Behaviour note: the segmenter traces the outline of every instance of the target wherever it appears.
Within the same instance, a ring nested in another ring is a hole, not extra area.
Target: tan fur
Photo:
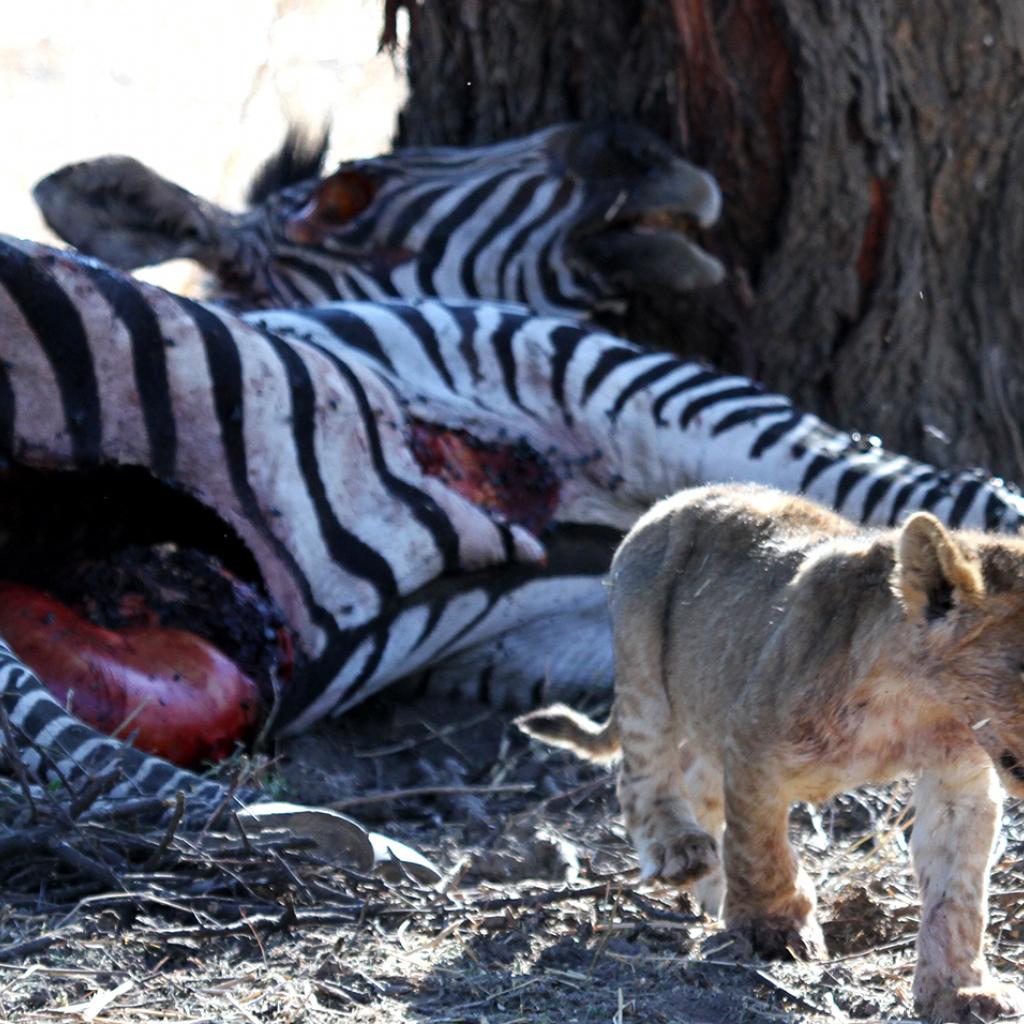
[[[616,695],[613,715],[603,728],[561,706],[526,717],[523,728],[587,756],[607,758],[621,745],[620,801],[645,876],[675,883],[694,882],[703,905],[716,910],[725,878],[724,915],[731,933],[759,955],[818,955],[824,951],[812,886],[787,838],[789,809],[794,801],[819,801],[860,784],[918,775],[913,854],[923,900],[914,991],[917,1010],[935,1020],[971,1020],[1024,1010],[1024,994],[993,979],[982,956],[989,864],[1000,812],[1000,778],[1016,796],[1024,791],[1024,540],[947,530],[929,513],[914,514],[900,530],[867,533],[808,501],[756,486],[722,486],[685,491],[654,506],[626,537],[612,564],[610,600],[616,651]]]
[[[585,759],[595,761],[609,761],[616,757],[621,749],[617,724],[613,713],[602,726],[563,704],[556,704],[521,716],[516,721],[516,725],[526,733],[550,745],[569,749]]]

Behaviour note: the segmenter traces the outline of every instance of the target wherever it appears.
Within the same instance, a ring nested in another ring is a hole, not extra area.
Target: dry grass
[[[300,741],[271,766],[276,788],[298,787],[307,799],[374,797],[359,808],[372,826],[397,834],[434,857],[448,873],[441,887],[393,886],[323,861],[305,845],[281,837],[243,838],[229,818],[216,845],[181,829],[95,813],[64,790],[50,791],[32,813],[14,782],[0,787],[0,882],[6,905],[0,920],[0,1017],[22,1021],[175,1022],[295,1021],[550,1022],[646,1021],[725,1022],[896,1020],[907,1018],[917,909],[907,862],[905,788],[862,791],[815,813],[798,808],[793,829],[818,882],[832,959],[823,965],[734,963],[712,948],[718,925],[698,915],[685,895],[637,887],[634,860],[617,816],[610,775],[526,746],[500,716],[460,709],[462,729],[453,709],[381,703]],[[1015,856],[1024,822],[1014,812],[995,879],[990,947],[996,966],[1013,974],[1024,952],[1021,922],[1022,867]]]

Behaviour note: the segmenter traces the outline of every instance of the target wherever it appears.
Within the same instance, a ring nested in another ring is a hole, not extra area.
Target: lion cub
[[[610,720],[602,727],[561,704],[520,718],[524,731],[597,761],[621,752],[620,801],[645,876],[679,884],[697,880],[697,897],[716,910],[723,884],[717,849],[724,850],[724,921],[736,937],[762,956],[821,955],[825,948],[815,913],[815,892],[787,838],[789,809],[794,801],[819,801],[860,784],[918,775],[912,849],[923,902],[913,990],[918,1011],[944,1022],[1024,1011],[1024,993],[991,977],[983,957],[988,872],[1002,802],[999,778],[1016,797],[1024,791],[1024,540],[947,530],[931,514],[915,513],[900,530],[869,532],[806,500],[757,486],[718,486],[684,491],[655,505],[630,531],[611,564],[610,599],[616,658],[616,696]]]

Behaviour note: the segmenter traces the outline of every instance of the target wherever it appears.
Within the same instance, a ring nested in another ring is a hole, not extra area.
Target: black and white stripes
[[[185,255],[206,265],[240,316],[140,284],[98,262],[0,238],[0,462],[66,474],[129,466],[191,498],[250,554],[262,585],[280,606],[304,658],[281,703],[278,730],[295,733],[403,678],[430,692],[454,691],[499,704],[528,705],[611,684],[611,642],[602,581],[619,538],[653,502],[685,485],[744,480],[806,494],[865,524],[894,524],[915,509],[929,509],[950,525],[1016,531],[1024,516],[1021,494],[979,471],[948,473],[883,450],[876,439],[838,431],[749,380],[646,349],[556,315],[582,316],[644,290],[679,292],[719,281],[723,267],[688,238],[690,227],[714,222],[722,202],[715,182],[637,127],[561,125],[511,142],[475,149],[412,150],[344,165],[332,175],[289,185],[237,216],[191,195],[126,157],[67,167],[41,182],[35,194],[57,233],[123,268]],[[89,730],[50,697],[34,676],[0,642],[0,698],[26,762],[74,779],[117,761],[126,773],[113,798],[191,791],[200,804],[220,803],[224,790]],[[486,470],[481,489],[508,492],[498,514],[455,468],[439,474],[416,446],[422,431],[441,442],[522,454],[546,481],[542,517],[518,515],[516,470]]]
[[[252,313],[245,318],[272,331],[369,364],[388,380],[412,414],[464,427],[485,439],[522,438],[549,459],[563,483],[557,521],[587,521],[622,527],[659,497],[689,483],[753,481],[805,494],[866,525],[893,525],[914,509],[929,509],[952,526],[1012,530],[1021,525],[1024,500],[1017,491],[979,471],[949,473],[884,450],[877,439],[840,432],[745,378],[721,374],[704,365],[647,350],[610,335],[555,319],[538,317],[516,307],[425,300],[414,304],[348,303],[308,310]],[[585,503],[585,516],[573,510],[573,501]]]
[[[689,238],[693,225],[709,226],[718,216],[722,198],[714,181],[640,126],[562,124],[513,140],[484,147],[410,149],[341,165],[332,175],[297,182],[264,196],[245,214],[235,215],[181,189],[129,157],[107,157],[63,168],[37,184],[34,195],[51,227],[67,241],[119,267],[134,267],[177,257],[196,258],[216,275],[215,294],[240,309],[306,306],[339,299],[380,300],[426,296],[520,301],[539,312],[587,317],[599,304],[625,303],[629,295],[652,289],[682,292],[720,282],[723,266]]]
[[[865,523],[894,523],[914,508],[928,508],[953,525],[1016,529],[1024,511],[1019,493],[978,473],[946,474],[829,427],[753,383],[562,320],[532,315],[515,306],[467,302],[358,302],[237,317],[133,281],[87,260],[23,242],[0,242],[0,456],[17,465],[71,472],[109,465],[137,467],[199,502],[245,545],[305,654],[304,669],[284,693],[280,729],[296,731],[404,677],[518,704],[611,682],[611,646],[601,581],[620,534],[656,499],[688,484],[747,479],[807,494]],[[495,451],[523,452],[553,482],[539,538],[517,521],[515,472],[498,482],[513,498],[503,517],[491,513],[418,459],[412,435],[421,428]],[[109,747],[35,692],[32,677],[8,661],[2,691],[19,728],[48,741],[59,735],[72,760]]]

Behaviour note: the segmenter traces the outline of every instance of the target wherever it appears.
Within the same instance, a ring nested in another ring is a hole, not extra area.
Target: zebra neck
[[[598,523],[625,530],[653,501],[690,484],[746,480],[810,496],[865,524],[891,525],[916,508],[930,509],[951,525],[1012,530],[1024,519],[1024,502],[1017,491],[979,471],[950,473],[883,449],[876,438],[839,431],[747,378],[719,373],[705,365],[649,350],[576,322],[533,316],[512,305],[426,301],[411,303],[343,303],[312,310],[253,314],[251,318],[280,334],[308,341],[369,365],[390,384],[410,417],[454,427],[490,444],[526,443],[548,464],[559,481],[554,521]]]

